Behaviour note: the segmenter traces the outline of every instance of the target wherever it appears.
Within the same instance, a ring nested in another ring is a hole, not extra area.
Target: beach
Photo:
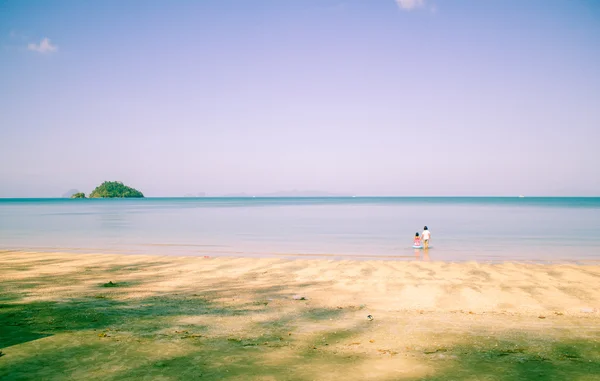
[[[128,379],[185,380],[189,379],[234,380],[500,380],[532,379],[555,380],[595,380],[600,371],[600,264],[506,262],[502,263],[350,260],[122,255],[5,251],[0,253],[0,350],[0,380],[41,379],[123,380]]]

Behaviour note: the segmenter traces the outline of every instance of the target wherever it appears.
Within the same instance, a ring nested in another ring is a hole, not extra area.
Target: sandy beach
[[[130,379],[177,380],[200,379],[223,380],[557,380],[597,380],[600,369],[600,265],[503,263],[499,264],[431,262],[355,261],[149,256],[15,252],[1,252],[0,257],[0,380],[41,379],[121,380]]]

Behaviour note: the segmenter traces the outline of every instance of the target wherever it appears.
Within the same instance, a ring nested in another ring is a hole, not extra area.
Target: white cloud
[[[419,7],[421,7],[425,4],[425,0],[396,0],[397,5],[398,5],[401,9],[409,11]]]
[[[58,48],[57,46],[52,44],[48,38],[43,38],[40,42],[39,44],[32,43],[28,44],[28,50],[35,51],[41,53],[50,53],[55,52],[59,49]]]

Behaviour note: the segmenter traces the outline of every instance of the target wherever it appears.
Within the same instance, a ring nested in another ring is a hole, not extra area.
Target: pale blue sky
[[[258,193],[294,189],[380,195],[600,195],[600,1],[590,0],[410,0],[132,1],[50,1],[0,0],[0,197],[55,197],[74,187],[87,193],[104,180],[120,180],[143,191],[147,196],[179,196],[189,193],[223,194],[233,192]]]

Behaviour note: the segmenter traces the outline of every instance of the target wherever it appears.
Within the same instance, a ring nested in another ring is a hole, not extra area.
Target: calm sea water
[[[286,257],[317,257],[333,259],[416,259],[416,252],[411,248],[413,235],[427,224],[432,232],[431,247],[427,254],[431,260],[524,261],[573,261],[600,260],[600,198],[356,198],[156,198],[134,199],[0,199],[0,250],[17,250],[130,253],[141,253],[170,255]]]

